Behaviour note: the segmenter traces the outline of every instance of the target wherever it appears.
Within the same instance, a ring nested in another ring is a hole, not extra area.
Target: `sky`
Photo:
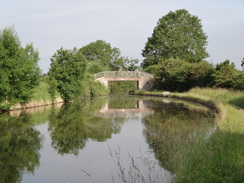
[[[151,36],[154,28],[161,17],[172,11],[180,9],[186,9],[190,14],[198,17],[201,21],[203,28],[208,38],[207,52],[211,55],[206,60],[214,64],[222,62],[228,59],[236,65],[237,69],[241,69],[241,61],[244,57],[244,0],[0,0],[0,30],[10,26],[14,26],[17,33],[23,46],[27,44],[32,43],[39,52],[40,61],[39,65],[44,74],[48,72],[50,65],[50,58],[56,51],[62,47],[66,49],[80,48],[88,44],[97,40],[103,40],[115,47],[120,49],[122,56],[137,59],[141,62],[143,59],[141,53],[144,48],[147,38]]]

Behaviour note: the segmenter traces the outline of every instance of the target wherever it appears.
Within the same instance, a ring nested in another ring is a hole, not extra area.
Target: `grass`
[[[51,101],[51,97],[49,92],[47,91],[49,91],[49,87],[47,82],[45,82],[41,81],[39,85],[35,88],[34,88],[32,97],[31,98],[32,101]],[[57,91],[56,93],[56,98],[61,96],[59,94]]]
[[[189,154],[185,153],[179,154],[184,160],[183,166],[179,166],[178,170],[177,170],[175,182],[191,182],[208,183],[215,182],[213,183],[224,182],[244,182],[244,109],[244,92],[222,89],[200,88],[195,88],[186,93],[172,93],[168,94],[168,97],[180,98],[207,104],[217,109],[218,113],[216,120],[217,131],[204,143],[196,145],[193,152]],[[150,95],[163,96],[163,92],[138,92],[142,95]]]
[[[220,102],[232,104],[241,108],[244,109],[244,91],[236,91],[224,89],[218,88],[220,89],[202,88],[195,88],[191,90],[190,89],[189,93],[194,93],[200,95],[209,97],[215,100],[222,101]]]

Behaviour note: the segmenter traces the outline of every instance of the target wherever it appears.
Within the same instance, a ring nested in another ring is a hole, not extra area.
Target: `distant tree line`
[[[42,81],[49,82],[49,92],[53,101],[55,98],[55,93],[58,91],[63,99],[67,101],[76,99],[82,96],[97,96],[104,92],[108,92],[104,86],[98,82],[95,82],[91,74],[108,70],[115,71],[122,70],[132,71],[141,68],[137,65],[139,60],[126,57],[122,57],[119,49],[111,47],[111,45],[102,40],[98,40],[80,48],[67,49],[61,48],[56,51],[51,58],[51,64],[49,72]],[[38,65],[39,57],[39,53],[37,49],[35,49],[32,43],[22,47],[20,40],[14,27],[8,27],[0,31],[0,110],[8,110],[13,105],[17,103],[24,104],[30,101],[34,90],[39,84],[42,78],[40,69]]]
[[[215,66],[203,60],[210,55],[206,52],[207,40],[207,34],[203,31],[200,19],[196,16],[191,15],[188,11],[183,9],[171,12],[159,19],[157,25],[154,29],[151,37],[149,37],[144,49],[143,49],[142,53],[144,60],[141,65],[144,70],[155,75],[155,88],[157,89],[173,91],[185,91],[195,87],[218,87],[235,89],[240,90],[244,90],[244,71],[240,71],[236,69],[234,64],[227,60]],[[242,62],[242,67],[244,67],[244,58]]]
[[[49,92],[53,101],[57,90],[63,99],[67,101],[75,99],[82,96],[97,96],[104,92],[108,92],[106,88],[101,84],[94,81],[92,74],[104,71],[119,71],[117,70],[132,71],[142,69],[155,75],[155,89],[174,91],[185,91],[195,87],[220,87],[240,90],[244,90],[244,71],[237,70],[231,61],[227,60],[215,66],[204,60],[210,55],[206,52],[207,42],[207,34],[203,31],[200,19],[196,16],[191,15],[187,10],[182,9],[174,12],[170,12],[166,15],[159,19],[142,52],[144,59],[140,67],[138,66],[139,60],[122,56],[119,49],[102,40],[95,41],[79,48],[66,49],[62,47],[52,55],[50,69],[47,74],[45,82],[49,82]],[[31,99],[33,90],[39,85],[41,74],[38,64],[39,58],[39,52],[34,47],[32,43],[23,47],[13,26],[0,30],[0,109],[7,109],[12,105],[16,103],[25,104]],[[118,88],[119,83],[113,83],[114,91],[119,91]],[[124,84],[125,87],[134,86],[134,84]],[[244,58],[240,64],[244,69]]]
[[[122,57],[119,48],[114,48],[108,43],[102,40],[98,40],[80,48],[74,48],[71,50],[60,48],[51,58],[51,66],[48,75],[52,83],[52,86],[56,86],[61,95],[64,100],[73,100],[81,96],[96,96],[103,92],[102,91],[106,90],[102,84],[93,80],[92,74],[104,71],[117,71],[119,70],[132,71],[140,68],[137,65],[139,61],[136,59],[130,59],[127,57]]]

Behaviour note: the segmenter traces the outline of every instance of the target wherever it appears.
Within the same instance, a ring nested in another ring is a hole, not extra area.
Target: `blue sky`
[[[214,64],[222,62],[228,59],[235,63],[237,68],[241,70],[241,61],[244,57],[244,0],[152,0],[0,0],[0,29],[14,25],[23,46],[32,42],[38,50],[40,54],[40,59],[39,64],[44,74],[48,71],[50,64],[50,57],[61,47],[71,49],[74,47],[81,47],[91,42],[101,39],[120,49],[123,56],[126,56],[142,60],[141,51],[144,47],[148,37],[151,36],[153,30],[159,18],[165,15],[170,11],[174,11],[178,9],[184,9],[188,10],[190,14],[198,16],[202,21],[203,28],[208,36],[208,43],[207,50],[211,56],[207,60]]]

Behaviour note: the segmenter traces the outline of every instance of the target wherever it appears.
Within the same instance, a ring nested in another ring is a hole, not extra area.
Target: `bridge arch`
[[[153,84],[153,75],[150,74],[145,72],[137,71],[105,71],[103,72],[97,73],[93,75],[96,81],[98,81],[105,85],[107,88],[108,86],[108,82],[111,81],[137,81],[138,90],[149,90],[152,88]]]

